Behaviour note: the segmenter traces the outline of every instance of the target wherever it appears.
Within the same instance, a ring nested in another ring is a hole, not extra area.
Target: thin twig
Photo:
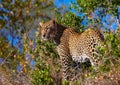
[[[4,63],[14,50],[10,52],[6,58],[2,61],[0,65],[3,65]]]

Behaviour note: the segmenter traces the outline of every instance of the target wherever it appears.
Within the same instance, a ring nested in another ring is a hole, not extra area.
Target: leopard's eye
[[[49,29],[47,26],[46,29]]]
[[[47,26],[43,27],[46,29],[49,27]]]
[[[46,30],[50,29],[52,27],[46,27]]]

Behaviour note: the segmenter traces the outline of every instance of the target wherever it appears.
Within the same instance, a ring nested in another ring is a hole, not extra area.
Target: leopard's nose
[[[45,34],[42,36],[45,37]]]

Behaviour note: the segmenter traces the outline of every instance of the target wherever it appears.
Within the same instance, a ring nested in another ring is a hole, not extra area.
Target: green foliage
[[[109,32],[105,34],[105,38],[107,38],[105,40],[106,50],[107,48],[106,52],[107,50],[106,54],[107,56],[111,56],[115,58],[119,57],[120,55],[119,51],[120,53],[120,43],[119,36],[118,35],[120,34],[114,33]]]
[[[56,74],[61,71],[60,64],[60,60],[58,55],[56,51],[56,46],[53,42],[49,41],[43,41],[40,36],[40,27],[36,32],[36,41],[29,39],[28,34],[30,29],[36,29],[38,26],[39,21],[39,17],[43,19],[49,19],[49,17],[53,17],[55,15],[57,21],[63,25],[67,26],[68,27],[76,29],[79,33],[84,31],[84,26],[81,25],[81,21],[85,18],[83,17],[81,18],[77,16],[73,13],[68,11],[62,14],[56,10],[56,12],[55,12],[52,0],[26,0],[23,2],[19,0],[15,0],[15,2],[13,5],[11,0],[6,1],[2,0],[2,2],[0,5],[0,7],[3,7],[9,11],[10,12],[0,12],[1,16],[2,17],[6,16],[10,19],[8,20],[5,19],[1,20],[0,18],[0,29],[3,28],[7,28],[8,30],[12,27],[13,29],[17,31],[18,34],[22,35],[22,37],[24,41],[23,53],[21,55],[20,52],[14,47],[10,46],[9,42],[4,38],[1,38],[1,35],[0,38],[0,58],[4,59],[3,60],[1,64],[0,62],[0,70],[5,71],[3,72],[11,76],[13,75],[20,74],[26,74],[32,76],[32,83],[35,85],[55,85],[53,84],[59,85],[57,84],[61,82],[65,85],[69,85],[69,82],[64,81],[62,82],[61,78],[61,74]],[[103,65],[100,66],[100,71],[102,72],[98,73],[94,72],[92,67],[90,67],[90,73],[88,70],[82,74],[81,76],[83,79],[87,79],[88,77],[92,78],[92,76],[97,77],[95,76],[103,75],[106,73],[111,73],[120,69],[120,61],[119,63],[120,57],[120,30],[116,30],[116,32],[111,32],[107,30],[103,35],[104,35],[105,39],[103,47],[97,48],[99,49],[102,56]],[[77,0],[78,5],[84,9],[80,10],[77,6],[72,6],[73,8],[79,12],[87,12],[89,17],[89,13],[98,7],[102,7],[106,9],[107,13],[117,14],[117,8],[120,4],[119,5],[120,1],[118,0],[104,0],[106,1],[100,0]],[[26,56],[26,54],[29,54],[33,60],[34,58],[36,63],[33,71],[31,71],[30,67],[29,62],[25,60]],[[16,69],[19,64],[22,68],[23,69],[19,72],[18,73]],[[81,66],[86,69],[88,67],[86,66]],[[32,47],[34,43],[37,44],[33,47]],[[9,23],[9,27],[5,25]]]
[[[53,81],[50,75],[50,68],[46,66],[43,62],[39,62],[38,64],[37,62],[35,69],[32,74],[33,81],[32,81],[34,85],[50,85],[50,84],[54,85]]]
[[[120,4],[119,5],[120,1],[118,0],[103,0],[105,1],[101,0],[77,0],[78,5],[83,8],[84,12],[89,13],[98,7],[101,7],[106,8],[106,9],[108,13],[117,14],[116,11],[117,13],[117,8]]]
[[[108,31],[104,33],[104,39],[105,39],[102,47],[98,47],[97,49],[99,49],[101,56],[102,66],[101,64],[99,71],[100,69],[101,73],[104,73],[112,71],[115,67],[119,67],[119,65],[118,65],[120,62],[118,60],[120,57],[120,42],[119,35],[120,37],[119,30],[117,30],[116,33],[111,33],[113,32]]]
[[[15,58],[16,54],[20,53],[16,51],[18,50],[16,50],[12,47],[10,47],[8,41],[7,42],[4,38],[0,38],[0,58],[3,60],[0,65],[2,66],[2,70],[3,68],[5,72],[6,71],[10,72],[14,71],[16,67],[18,62],[18,58]],[[12,64],[12,68],[11,66]],[[9,71],[8,69],[9,67]],[[4,43],[3,44],[3,42],[4,42]]]
[[[41,53],[40,56],[43,57],[48,56],[52,58],[57,58],[58,56],[57,52],[56,51],[56,45],[50,41],[44,41],[40,38],[39,37],[36,41],[37,45],[35,51],[35,55],[39,54],[39,51]],[[37,57],[37,56],[36,55],[36,57]]]
[[[67,12],[69,13],[65,13],[62,17],[60,14],[55,15],[58,17],[56,17],[57,21],[66,26],[77,30],[78,32],[82,32],[84,28],[84,27],[80,25],[82,24],[80,24],[83,19],[82,19],[74,14],[70,12]]]
[[[57,72],[59,69],[59,65],[56,63],[58,63],[58,59],[59,59],[58,55],[55,49],[56,49],[56,45],[50,41],[44,41],[40,38],[42,37],[39,37],[39,32],[40,28],[38,28],[38,31],[36,33],[36,38],[37,36],[36,41],[37,45],[36,43],[36,49],[33,51],[31,51],[31,55],[32,53],[35,57],[35,63],[36,61],[35,69],[32,74],[33,78],[32,76],[32,81],[34,85],[50,85],[50,84],[54,85],[55,83],[54,79],[53,81],[53,77],[52,73],[55,72]]]
[[[9,1],[2,0],[0,4],[0,18],[4,18],[2,19],[0,19],[0,29],[4,28],[8,30],[6,31],[9,31],[12,38],[15,38],[17,33],[19,35],[20,35],[24,41],[25,42],[21,44],[25,47],[21,48],[23,49],[23,52],[21,54],[19,51],[16,47],[12,46],[10,46],[10,44],[7,40],[6,42],[6,38],[3,39],[0,31],[0,58],[3,59],[2,64],[0,61],[0,70],[7,74],[10,78],[12,75],[19,76],[17,75],[22,75],[24,74],[26,76],[30,75],[31,67],[30,63],[31,59],[32,59],[38,55],[39,51],[40,50],[36,50],[34,51],[38,54],[32,54],[34,50],[33,48],[35,48],[33,39],[30,39],[29,36],[29,30],[33,29],[35,30],[38,26],[40,16],[41,18],[45,18],[49,19],[51,15],[47,13],[46,14],[46,10],[51,11],[53,11],[50,9],[53,9],[53,4],[52,0],[46,1],[48,0],[23,0],[25,1],[19,0],[13,0],[15,1],[7,0]],[[27,54],[29,54],[30,57],[31,55],[30,59],[26,58]],[[50,46],[49,46],[45,49],[51,50]],[[44,77],[45,77],[48,75],[45,73],[43,73]],[[55,58],[57,54],[53,55],[54,54],[50,54],[54,57],[55,55]],[[19,67],[20,66],[19,72],[17,68]],[[4,36],[5,37],[9,36],[8,35],[8,34]],[[50,15],[49,17],[45,15]],[[46,71],[43,72],[47,72],[47,69]],[[20,41],[19,39],[18,42]],[[17,43],[20,44],[22,43]],[[44,2],[44,6],[43,4]],[[11,29],[12,27],[12,31]],[[3,32],[2,34],[4,34]],[[23,81],[25,81],[24,79]]]

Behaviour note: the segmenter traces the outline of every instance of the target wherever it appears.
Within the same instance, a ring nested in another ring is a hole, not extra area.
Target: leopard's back
[[[78,62],[86,62],[86,58],[89,59],[90,59],[92,65],[99,63],[99,59],[101,58],[95,56],[97,55],[99,56],[98,48],[97,50],[96,47],[99,46],[99,47],[102,46],[103,41],[104,39],[100,31],[99,30],[87,29],[86,31],[80,34],[76,34],[72,35],[69,41],[69,44],[70,52],[72,56],[73,60],[77,61]]]

